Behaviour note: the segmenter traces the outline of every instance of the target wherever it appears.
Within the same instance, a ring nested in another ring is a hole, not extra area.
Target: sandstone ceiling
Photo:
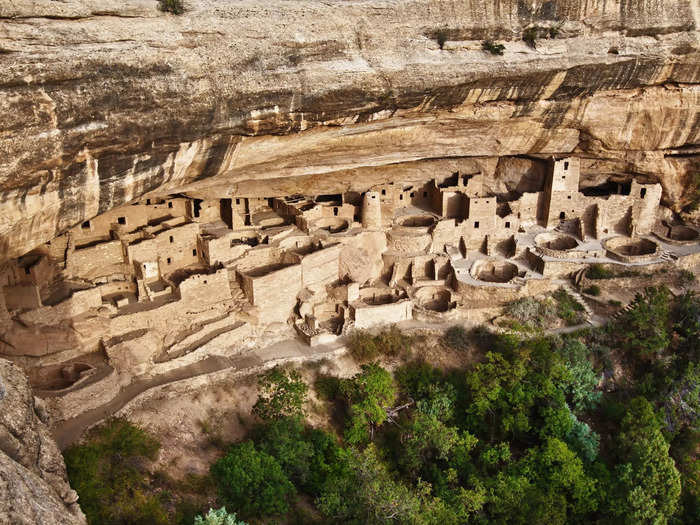
[[[179,17],[159,12],[157,0],[2,0],[0,10],[0,260],[18,256],[84,220],[150,192],[202,195],[272,195],[364,189],[375,181],[402,176],[431,178],[441,166],[467,159],[496,175],[497,156],[539,157],[575,151],[584,158],[583,175],[630,173],[662,181],[665,201],[680,210],[689,178],[700,171],[697,153],[700,148],[700,56],[698,38],[700,7],[692,0],[392,0],[185,0],[187,12]],[[557,38],[538,40],[534,49],[521,40],[525,27],[558,27]],[[503,57],[480,50],[484,38],[496,39],[507,45]]]

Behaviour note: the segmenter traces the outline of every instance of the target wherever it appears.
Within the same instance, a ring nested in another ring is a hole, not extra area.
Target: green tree
[[[168,518],[159,498],[149,492],[149,478],[146,462],[156,458],[160,445],[156,439],[145,431],[123,419],[112,419],[92,430],[84,444],[71,447],[64,452],[68,476],[71,484],[80,496],[81,507],[91,525],[105,525],[131,523],[168,524]]]
[[[231,507],[236,508],[245,516],[258,517],[267,515],[284,514],[289,510],[289,500],[296,492],[294,487],[275,458],[264,452],[258,451],[250,440],[232,446],[225,456],[212,465],[211,470],[212,475],[218,487],[220,497],[222,502]]]
[[[216,510],[210,509],[205,516],[195,516],[194,525],[247,525],[245,522],[238,520],[235,513],[228,513],[225,507]]]
[[[329,478],[322,495],[315,502],[322,513],[339,523],[352,524],[415,523],[422,521],[423,501],[429,491],[429,487],[422,485],[416,490],[407,485],[394,480],[374,445],[370,444],[362,451],[349,451],[346,456],[347,468],[342,474]]]
[[[303,415],[303,406],[307,399],[308,387],[297,370],[286,370],[280,367],[275,367],[258,376],[258,388],[260,392],[259,398],[253,408],[253,413],[265,421],[293,415]]]
[[[622,523],[633,524],[665,524],[677,509],[681,491],[680,475],[673,460],[669,455],[669,445],[665,440],[661,432],[661,426],[655,415],[651,405],[645,398],[635,398],[629,405],[628,412],[622,422],[622,431],[619,437],[619,456],[623,461],[616,469],[617,491],[611,502],[611,511]]]
[[[341,388],[349,404],[349,419],[346,430],[345,437],[348,442],[352,444],[364,443],[373,438],[375,430],[385,422],[387,417],[387,409],[391,407],[397,395],[397,388],[390,373],[377,364],[373,363],[362,365],[361,372],[355,375],[352,379],[343,381]]]
[[[620,317],[616,324],[616,332],[623,348],[631,355],[637,355],[643,359],[650,360],[660,355],[667,347],[670,341],[669,331],[670,301],[670,293],[667,288],[663,287],[648,287],[643,292],[636,295],[633,306]]]
[[[560,352],[564,360],[567,373],[566,379],[562,384],[564,392],[574,413],[578,414],[596,407],[600,400],[602,393],[597,390],[599,379],[588,357],[589,350],[579,339],[568,339],[562,345]]]

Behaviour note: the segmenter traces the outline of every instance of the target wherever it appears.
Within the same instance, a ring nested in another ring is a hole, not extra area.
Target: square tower
[[[545,197],[543,213],[544,226],[548,228],[560,221],[575,218],[578,212],[580,165],[580,159],[573,157],[568,157],[553,161],[551,172],[545,187]]]

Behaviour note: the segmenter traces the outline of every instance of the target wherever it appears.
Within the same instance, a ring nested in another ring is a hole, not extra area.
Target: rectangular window
[[[510,222],[506,221],[505,224],[505,228],[509,229],[510,227]]]
[[[168,202],[168,208],[173,208],[173,204],[172,202]]]
[[[169,240],[171,244],[172,243],[174,242],[174,238],[173,236],[169,236]]]
[[[127,224],[126,223],[126,218],[124,217],[118,217],[118,224],[123,225]]]
[[[147,199],[146,202],[147,205],[150,205],[151,203],[151,199]]]
[[[642,199],[645,198],[646,192],[647,191],[646,188],[642,188],[640,192],[640,196]]]
[[[403,194],[400,194],[399,199],[399,200],[403,200],[403,196],[404,198]]]
[[[194,256],[198,255],[197,254],[197,250],[195,249],[193,249],[192,254]]]
[[[382,189],[381,192],[382,195],[386,195],[386,189]]]
[[[564,170],[568,170],[569,164],[568,160],[567,162],[566,160],[564,163]]]
[[[479,226],[479,221],[475,221],[474,224],[474,228],[477,228],[478,230]]]
[[[167,264],[171,264],[171,258],[167,258]]]
[[[236,205],[239,205],[240,203],[240,198],[236,198]]]
[[[567,196],[567,199],[571,200],[573,198],[571,196]]]
[[[89,229],[90,227],[90,221],[85,221],[81,224],[81,228],[84,229]]]

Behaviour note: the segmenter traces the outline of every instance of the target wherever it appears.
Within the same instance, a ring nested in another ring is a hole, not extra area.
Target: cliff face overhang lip
[[[439,157],[569,152],[580,146],[582,132],[595,147],[617,151],[677,148],[698,142],[697,112],[700,63],[693,15],[687,2],[666,2],[656,14],[621,6],[601,13],[574,1],[551,2],[535,11],[506,2],[475,8],[450,6],[449,18],[441,10],[448,2],[373,3],[372,8],[354,3],[239,2],[213,6],[204,0],[191,1],[190,11],[181,17],[166,15],[135,0],[108,11],[103,0],[65,3],[16,1],[0,9],[0,58],[5,74],[0,81],[0,242],[4,257],[18,256],[77,223],[154,190],[173,191],[287,177],[333,176],[357,168]],[[538,41],[536,50],[519,40],[523,27],[534,24],[560,27],[560,38]],[[510,36],[503,58],[482,52],[481,38]],[[450,31],[441,49],[433,33],[447,27]],[[651,133],[637,131],[644,121],[660,130]],[[604,104],[609,106],[607,122],[599,122]]]

